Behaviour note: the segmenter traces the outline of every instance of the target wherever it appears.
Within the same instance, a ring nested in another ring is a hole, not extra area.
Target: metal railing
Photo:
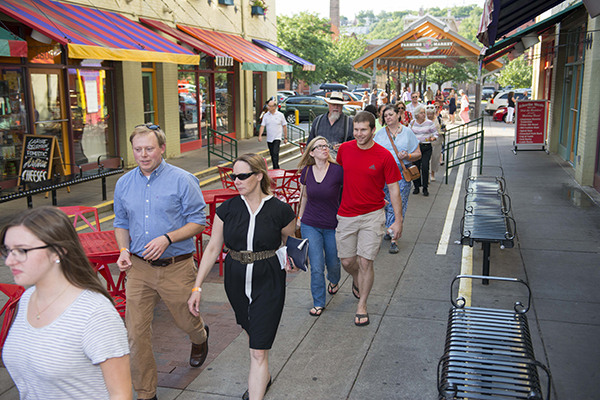
[[[288,129],[288,143],[289,143],[298,147],[299,147],[301,142],[304,143],[306,142],[307,132],[303,129],[295,125],[289,124],[287,125]]]
[[[237,140],[231,137],[227,136],[227,134],[219,132],[210,128],[207,128],[207,138],[208,144],[207,148],[208,158],[208,167],[210,167],[210,160],[211,154],[213,154],[228,161],[232,162],[238,157],[238,145]]]
[[[312,109],[309,109],[309,127],[312,126],[313,122],[316,118],[317,117],[315,113]]]
[[[448,136],[446,136],[445,151],[445,183],[448,184],[448,177],[451,168],[479,159],[480,174],[482,173],[483,165],[484,133],[483,128],[482,130],[469,134],[464,134],[453,140],[448,140]],[[472,151],[470,149],[472,145]]]
[[[483,130],[483,124],[484,120],[482,116],[480,118],[472,120],[470,122],[456,126],[447,130],[445,133],[445,137],[446,141],[450,141],[450,140],[463,137],[469,134],[474,132],[478,132]]]

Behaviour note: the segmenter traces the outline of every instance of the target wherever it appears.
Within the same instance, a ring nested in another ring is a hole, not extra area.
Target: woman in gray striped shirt
[[[63,212],[53,207],[39,207],[19,214],[0,231],[0,253],[12,273],[16,284],[30,287],[21,298],[18,313],[6,339],[2,354],[3,361],[19,391],[21,399],[132,399],[132,392],[127,335],[124,325],[113,305],[112,299],[97,277],[86,256],[71,222]]]

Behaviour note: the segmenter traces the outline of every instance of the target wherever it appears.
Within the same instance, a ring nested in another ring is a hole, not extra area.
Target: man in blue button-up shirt
[[[198,179],[188,172],[165,162],[162,157],[165,150],[166,134],[156,125],[140,125],[130,135],[134,156],[138,167],[121,177],[116,184],[114,198],[114,225],[116,238],[121,252],[117,263],[121,271],[128,271],[126,294],[127,301],[126,322],[131,350],[131,370],[134,387],[140,399],[156,399],[157,371],[152,346],[152,334],[151,327],[156,304],[161,297],[171,312],[177,325],[190,336],[192,343],[190,364],[196,368],[203,364],[208,351],[208,329],[200,316],[196,317],[188,312],[187,301],[193,289],[197,270],[192,256],[195,249],[193,236],[201,233],[206,222],[204,209],[205,205]]]

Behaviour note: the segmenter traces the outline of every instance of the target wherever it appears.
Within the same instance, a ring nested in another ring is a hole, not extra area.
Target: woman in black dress
[[[270,190],[270,181],[263,158],[255,154],[245,154],[234,161],[232,176],[240,195],[224,202],[216,211],[210,241],[203,255],[193,291],[188,302],[190,312],[194,315],[198,315],[201,295],[201,286],[206,276],[215,263],[224,242],[229,250],[225,263],[224,286],[229,300],[234,310],[237,322],[248,333],[251,361],[248,384],[249,388],[242,398],[262,399],[271,382],[268,367],[268,351],[272,346],[284,306],[286,273],[276,254],[289,235],[293,235],[295,230],[295,215],[291,207],[271,195]],[[289,265],[285,265],[285,270],[289,272],[298,270]]]
[[[455,113],[457,108],[456,105],[456,94],[453,88],[448,96],[449,100],[449,116],[450,124],[454,124],[455,122]]]

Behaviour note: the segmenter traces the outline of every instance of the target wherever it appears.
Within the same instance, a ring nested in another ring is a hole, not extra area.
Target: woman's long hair
[[[7,231],[12,227],[23,226],[44,243],[49,246],[51,250],[57,254],[60,260],[60,269],[67,280],[76,287],[93,291],[102,294],[114,303],[112,298],[101,282],[88,259],[71,222],[66,214],[56,207],[43,206],[22,212],[10,221],[0,232],[0,243],[4,244]]]
[[[329,145],[327,139],[322,136],[317,136],[308,143],[298,165],[298,170],[306,166],[310,166],[316,164],[315,158],[309,154],[313,149],[315,145],[318,140],[323,140]],[[338,164],[333,158],[330,153],[328,157],[328,162],[335,164]]]
[[[259,155],[254,153],[245,153],[237,158],[233,163],[232,168],[237,162],[242,161],[248,164],[252,172],[257,173],[262,173],[261,187],[261,191],[266,195],[271,195],[271,185],[272,181],[267,172],[267,165],[265,159]]]

